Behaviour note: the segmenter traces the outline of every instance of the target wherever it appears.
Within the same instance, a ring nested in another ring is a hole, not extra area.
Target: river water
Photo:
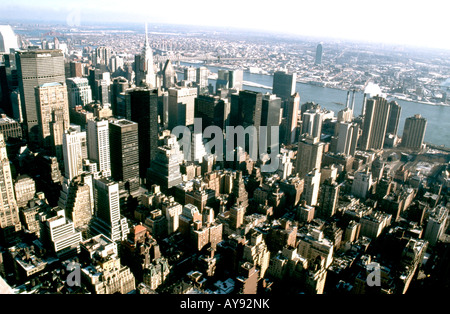
[[[436,145],[443,145],[450,148],[450,106],[441,106],[424,104],[402,100],[396,100],[402,109],[400,118],[398,135],[402,136],[405,119],[416,114],[420,114],[427,119],[427,127],[424,141]],[[314,102],[329,110],[334,111],[336,116],[339,111],[345,108],[345,104],[347,99],[347,90],[342,90],[317,86],[301,83],[297,83],[296,91],[299,92],[302,104],[308,102]],[[268,89],[259,87],[249,86],[244,84],[244,89],[265,93],[270,92],[273,84],[273,75],[253,74],[248,72],[244,72],[244,81],[256,83],[264,86],[271,87]],[[355,95],[355,115],[360,115],[363,101],[363,93],[358,91]],[[216,73],[221,67],[207,66],[211,72]],[[199,67],[203,64],[194,64],[181,62],[181,65]],[[215,87],[215,80],[209,80],[211,84]],[[179,74],[179,79],[183,79],[183,74]]]

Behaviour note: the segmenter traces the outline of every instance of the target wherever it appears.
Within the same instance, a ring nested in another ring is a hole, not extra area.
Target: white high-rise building
[[[80,253],[80,243],[82,240],[81,231],[76,231],[72,221],[66,217],[65,210],[57,207],[52,211],[54,212],[40,217],[41,227],[41,240],[52,248],[52,251],[59,257],[68,257]]]
[[[196,82],[199,86],[200,87],[206,87],[208,86],[208,82],[209,72],[208,68],[204,67],[199,67],[201,68],[197,68],[196,78]]]
[[[73,128],[69,128],[65,133],[63,139],[63,149],[64,163],[65,177],[69,182],[75,177],[79,175],[83,172],[83,159],[86,153],[86,132],[79,132]]]
[[[359,137],[359,126],[355,123],[347,123],[340,122],[338,125],[338,139],[337,143],[336,152],[340,153],[344,153],[345,155],[354,156],[356,150],[357,144]]]
[[[427,225],[425,230],[424,239],[428,241],[431,245],[435,245],[440,238],[442,234],[444,234],[447,223],[449,211],[448,209],[441,205],[439,205],[432,211],[428,219]]]
[[[304,180],[304,201],[305,199],[307,205],[312,206],[316,206],[318,202],[319,191],[320,187],[320,182],[321,174],[319,170],[320,169],[314,169],[305,176]]]
[[[352,195],[358,198],[364,199],[367,198],[369,191],[372,186],[373,182],[372,175],[368,168],[366,170],[358,171],[355,174],[351,190]]]
[[[92,91],[87,78],[76,77],[74,78],[69,78],[66,80],[68,93],[69,107],[74,108],[77,106],[84,106],[92,102]]]
[[[74,255],[80,253],[80,243],[82,240],[82,236],[80,231],[75,231],[73,222],[66,218],[65,211],[57,207],[53,216],[49,217],[46,215],[40,217],[42,234],[42,241],[49,244],[53,252],[59,257],[73,256]]]
[[[98,165],[98,170],[103,176],[108,177],[111,175],[110,147],[109,140],[109,124],[108,120],[88,120],[87,131],[88,141],[88,153],[89,159],[97,163]]]
[[[303,123],[302,128],[302,134],[307,134],[310,136],[314,138],[318,138],[320,140],[321,136],[323,120],[324,120],[324,114],[319,110],[321,109],[311,109],[302,114],[302,119]]]
[[[58,202],[58,206],[62,208],[66,207],[67,200],[71,183],[74,178],[79,176],[84,173],[83,164],[83,160],[87,159],[86,138],[86,132],[81,132],[73,128],[69,128],[65,133],[63,137],[63,146],[64,168],[64,180],[62,186],[60,197]]]
[[[119,184],[111,180],[104,178],[94,179],[95,218],[91,227],[91,235],[103,234],[113,241],[120,241],[125,240],[129,232],[129,229],[127,219],[121,216],[120,209]]]

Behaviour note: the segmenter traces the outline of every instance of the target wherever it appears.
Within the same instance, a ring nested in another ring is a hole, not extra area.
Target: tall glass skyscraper
[[[316,50],[316,54],[315,63],[316,65],[320,65],[322,62],[323,48],[322,44],[318,44]]]

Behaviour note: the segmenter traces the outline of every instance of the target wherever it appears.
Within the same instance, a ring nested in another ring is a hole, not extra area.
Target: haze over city
[[[445,31],[448,27],[447,16],[448,12],[442,0],[419,1],[391,1],[387,0],[371,1],[346,0],[342,1],[327,0],[323,1],[304,1],[281,0],[275,2],[267,0],[257,1],[252,0],[248,1],[231,0],[219,5],[211,1],[199,0],[186,1],[174,0],[169,2],[157,1],[133,0],[125,2],[117,0],[96,0],[64,1],[50,0],[36,1],[19,0],[2,4],[0,20],[18,19],[67,22],[68,18],[79,18],[80,23],[108,23],[117,24],[121,22],[179,24],[237,28],[294,34],[304,36],[366,41],[400,45],[409,45],[421,47],[450,49],[450,42],[445,39]]]

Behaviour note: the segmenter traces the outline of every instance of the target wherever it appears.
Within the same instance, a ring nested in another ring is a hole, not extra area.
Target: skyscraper
[[[308,135],[312,137],[317,138],[320,140],[322,132],[323,118],[324,114],[323,113],[320,109],[310,109],[308,110],[302,114],[302,130],[301,134],[304,135]]]
[[[196,82],[199,87],[201,92],[206,88],[208,87],[208,80],[209,72],[208,68],[204,67],[201,67],[197,68],[196,78]]]
[[[229,121],[230,108],[230,104],[227,99],[222,99],[218,96],[206,95],[199,95],[195,100],[195,118],[199,118],[202,119],[202,126],[203,130],[209,126],[214,125],[219,127],[224,131]]]
[[[90,185],[84,182],[84,178],[80,177],[76,177],[70,184],[68,197],[65,206],[65,211],[66,215],[73,223],[75,229],[86,231],[91,221],[93,212],[92,213],[93,205],[91,202],[93,198],[91,194],[93,192]]]
[[[111,87],[111,108],[113,112],[114,116],[121,117],[126,117],[126,108],[125,95],[126,91],[130,86],[129,82],[126,78],[121,76],[122,77],[114,77]]]
[[[142,88],[137,88],[127,92],[127,119],[137,123],[138,125],[139,166],[140,179],[145,180],[147,175],[147,170],[150,166],[150,164],[156,155],[158,147],[159,128],[158,123],[158,99],[159,95],[158,90],[153,90]]]
[[[229,88],[240,90],[244,89],[243,88],[243,71],[241,70],[235,69],[237,70],[230,70],[228,80],[229,78]]]
[[[98,165],[98,170],[103,176],[108,177],[111,175],[111,163],[110,152],[109,129],[109,125],[108,120],[88,120],[87,132],[88,140],[88,151],[89,159],[97,163]]]
[[[290,99],[291,96],[295,94],[296,90],[296,77],[297,77],[296,73],[289,74],[288,72],[284,71],[276,71],[273,76],[273,86],[272,93],[280,97],[284,101]]]
[[[7,153],[5,140],[2,133],[0,131],[0,193],[0,227],[4,239],[7,240],[12,233],[21,230],[21,227],[18,208],[15,197],[10,164]]]
[[[183,153],[179,147],[176,136],[170,135],[164,139],[164,145],[157,148],[157,153],[151,164],[150,168],[148,170],[148,174],[147,185],[156,184],[166,191],[181,183],[182,181],[182,177],[180,169],[180,165],[183,160]]]
[[[336,152],[345,154],[350,156],[354,156],[356,149],[359,137],[359,125],[355,123],[338,123],[336,127],[338,128],[338,139],[336,148]]]
[[[124,119],[110,121],[109,127],[110,135],[111,170],[111,174],[115,181],[119,182],[119,187],[132,192],[138,191],[140,185],[139,176],[139,157],[138,134],[138,124],[134,122]]]
[[[398,104],[396,101],[392,101],[389,103],[390,109],[387,126],[386,133],[387,134],[391,134],[395,136],[397,136],[398,128],[399,123],[402,109]]]
[[[56,207],[53,210],[41,218],[41,239],[43,243],[50,247],[52,252],[62,259],[75,256],[76,254],[80,253],[80,243],[82,240],[81,232],[75,230],[73,222],[66,217],[64,209]]]
[[[417,114],[412,117],[408,117],[405,121],[405,123],[402,138],[401,146],[406,148],[419,149],[422,147],[425,135],[427,124],[427,120],[419,114]]]
[[[234,99],[238,101],[232,101],[230,109],[232,114],[232,118],[229,125],[236,126],[240,125],[245,128],[249,126],[254,126],[258,129],[261,124],[262,100],[262,93],[246,90],[239,92],[238,97]]]
[[[69,182],[75,177],[79,175],[83,172],[83,158],[87,158],[86,132],[79,132],[73,128],[69,128],[65,133],[63,137],[63,145],[64,167],[65,172],[64,176]]]
[[[76,62],[72,61],[69,64],[69,73],[71,78],[79,77],[79,78],[83,77],[83,68],[85,65],[80,62]]]
[[[316,206],[318,203],[319,192],[320,186],[320,181],[321,175],[320,170],[317,168],[311,171],[305,175],[304,180],[305,178],[304,185],[304,189],[302,197],[306,202],[307,205],[312,206]]]
[[[297,139],[297,130],[298,118],[298,114],[300,103],[300,96],[297,92],[291,96],[287,107],[286,120],[286,128],[284,144],[293,144]]]
[[[299,175],[300,178],[304,178],[304,176],[314,169],[321,169],[322,160],[324,149],[324,143],[320,142],[318,138],[306,137],[299,141],[298,146],[296,165],[296,171]]]
[[[76,77],[74,78],[69,78],[66,80],[67,86],[69,106],[72,109],[78,106],[82,106],[83,107],[88,104],[92,103],[93,99],[92,98],[92,91],[87,78]]]
[[[104,66],[104,69],[109,69],[111,54],[112,56],[112,51],[110,47],[100,46],[95,49],[95,63],[97,66],[102,65]]]
[[[192,82],[197,82],[197,75],[198,69],[197,69],[193,67],[189,67],[184,69],[184,80]]]
[[[46,148],[52,148],[53,153],[58,150],[59,160],[62,160],[62,138],[65,130],[69,129],[69,112],[67,94],[67,88],[65,83],[46,83],[35,88],[39,129],[39,141],[42,146]]]
[[[90,235],[97,235],[101,233],[113,241],[121,241],[125,240],[129,232],[129,230],[126,218],[122,218],[120,212],[119,189],[119,184],[106,178],[102,178],[98,179],[94,179],[95,209],[95,217],[90,226]]]
[[[352,184],[351,193],[354,196],[358,198],[365,199],[368,197],[370,189],[372,188],[373,181],[372,177],[372,173],[370,172],[368,168],[366,169],[355,172],[354,180]]]
[[[60,50],[31,50],[29,51],[20,51],[16,53],[16,61],[22,109],[22,113],[24,116],[24,130],[27,135],[30,142],[37,143],[39,138],[39,131],[37,107],[35,92],[35,87],[48,83],[65,83],[65,78],[64,55]]]
[[[177,81],[177,75],[170,59],[168,59],[165,64],[162,72],[163,78],[162,87],[167,90],[170,88],[175,86]]]
[[[331,182],[331,180],[325,180],[324,184],[322,184],[320,188],[319,199],[319,204],[318,217],[323,219],[327,219],[331,217],[335,214],[338,202],[340,186],[335,182]]]
[[[169,129],[171,130],[177,126],[189,126],[194,124],[195,110],[195,99],[197,96],[197,88],[181,87],[173,87],[169,89],[169,109]]]
[[[230,74],[228,70],[220,69],[218,71],[218,76],[216,82],[216,90],[223,89],[227,89],[231,88],[230,84],[229,79]]]
[[[315,65],[320,65],[322,62],[323,48],[322,44],[319,43],[316,48],[316,54],[315,61]]]
[[[389,115],[390,111],[390,106],[386,99],[379,96],[376,96],[366,101],[366,111],[363,124],[363,131],[361,141],[361,149],[364,150],[374,149],[377,150],[382,149],[384,144],[388,120]]]
[[[147,31],[147,23],[145,26],[145,38],[144,47],[141,54],[135,56],[135,60],[136,86],[143,86],[142,83],[150,88],[156,88],[156,76],[154,68],[153,53],[149,43]]]
[[[273,127],[279,127],[281,120],[281,99],[275,95],[271,94],[265,94],[262,99],[261,120],[261,126],[268,126],[267,133],[267,141],[266,143],[267,147],[279,142],[279,138],[272,138],[272,131],[271,133]]]

